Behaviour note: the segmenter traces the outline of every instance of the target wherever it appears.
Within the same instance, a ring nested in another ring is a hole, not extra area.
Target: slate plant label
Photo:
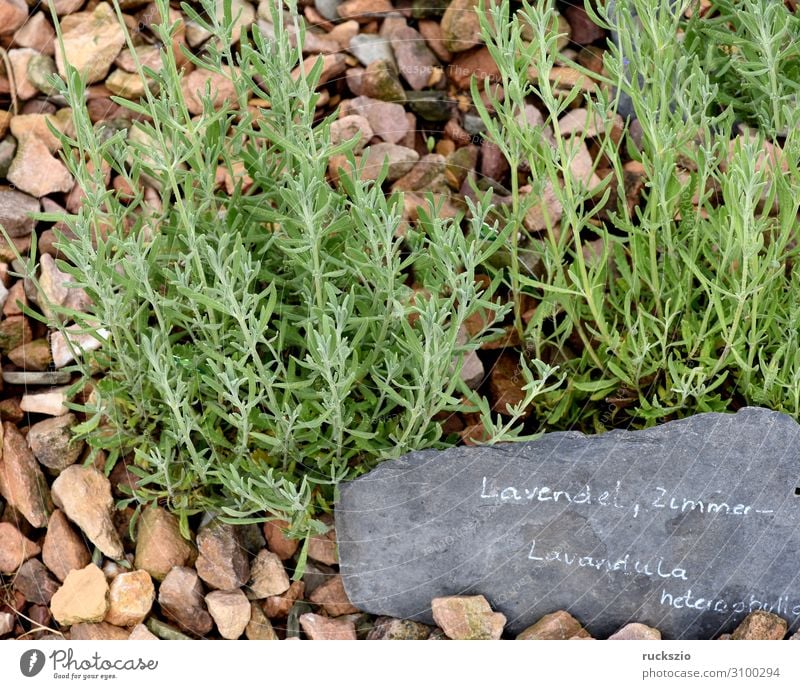
[[[529,443],[418,452],[385,463],[363,477],[342,485],[336,516],[341,571],[348,596],[355,606],[372,613],[431,622],[430,601],[436,596],[481,593],[509,619],[507,629],[514,635],[548,613],[564,608],[580,620],[594,636],[606,637],[631,620],[657,627],[665,638],[711,638],[734,628],[749,612],[760,609],[782,615],[795,631],[800,623],[800,426],[788,415],[750,406],[732,414],[706,413],[641,431],[614,431],[591,437],[575,432],[556,432]]]

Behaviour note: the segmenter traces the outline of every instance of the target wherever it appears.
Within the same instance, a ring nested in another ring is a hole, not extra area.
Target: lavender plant
[[[186,530],[190,515],[209,510],[238,523],[280,517],[290,520],[290,535],[303,538],[326,529],[318,516],[330,508],[338,482],[362,474],[380,460],[445,442],[439,420],[474,397],[458,376],[462,360],[489,331],[463,341],[462,326],[478,309],[502,318],[506,311],[478,286],[475,273],[504,239],[485,221],[489,206],[485,196],[470,204],[467,233],[456,220],[442,219],[432,198],[420,211],[420,221],[401,234],[402,197],[384,194],[381,184],[361,181],[351,142],[331,143],[329,118],[320,119],[315,88],[323,67],[321,59],[307,72],[288,33],[303,36],[294,6],[287,26],[283,11],[273,11],[274,37],[243,32],[237,51],[232,48],[230,11],[218,19],[212,1],[204,0],[205,14],[184,5],[187,15],[218,38],[198,57],[162,49],[162,69],[138,68],[147,90],[141,102],[115,99],[142,118],[137,122],[108,122],[93,126],[86,110],[82,77],[71,70],[61,89],[74,113],[75,137],[63,137],[66,161],[87,196],[77,215],[60,218],[75,237],[61,240],[62,266],[94,301],[90,313],[67,313],[87,333],[109,332],[102,349],[78,365],[94,389],[87,402],[72,406],[87,417],[77,430],[94,448],[108,452],[108,466],[125,457],[137,479],[136,502],[160,501],[179,514]],[[218,80],[201,95],[202,111],[195,115],[187,100],[178,59],[189,60]],[[162,46],[171,46],[178,26],[168,21],[168,0],[157,0],[163,21],[154,29]],[[333,186],[326,178],[329,160],[346,155],[355,171]],[[106,187],[105,174],[110,169],[134,191],[131,198]],[[222,82],[232,91],[224,103],[215,91]]]
[[[740,110],[724,95],[725,81],[707,57],[687,35],[687,11],[697,8],[693,0],[622,0],[585,4],[590,17],[618,38],[605,53],[602,73],[595,73],[557,51],[554,2],[523,3],[517,11],[505,0],[481,11],[483,36],[501,73],[502,99],[486,87],[490,107],[483,106],[476,92],[474,100],[489,134],[516,169],[531,171],[512,176],[513,203],[505,204],[505,223],[514,230],[511,267],[504,275],[511,292],[529,294],[538,306],[524,331],[525,351],[536,360],[560,364],[567,375],[563,384],[536,398],[533,417],[554,426],[598,430],[618,425],[645,424],[700,411],[723,410],[751,402],[800,416],[796,387],[800,379],[800,353],[793,323],[800,307],[795,236],[800,195],[798,168],[800,110],[791,105],[791,71],[781,71],[793,53],[787,42],[792,25],[782,8],[762,12],[764,2],[740,2],[726,42],[742,51],[733,68],[744,89],[761,89],[753,114],[762,128],[737,137]],[[590,136],[608,172],[589,189],[573,166],[575,154]],[[525,217],[531,203],[538,203],[549,187],[562,211],[541,232],[525,230]],[[631,137],[612,139],[621,98],[627,102],[640,135],[636,144]],[[566,135],[560,130],[562,117],[577,106],[585,108],[593,130]],[[640,200],[628,203],[624,164],[636,162],[645,181]],[[556,66],[569,68],[591,80],[592,88],[559,87]],[[541,109],[543,125],[531,127],[520,115],[529,104]],[[771,146],[777,129],[785,130],[779,149]],[[522,251],[535,256],[533,261],[517,260]],[[531,194],[521,194],[524,184],[533,187]]]

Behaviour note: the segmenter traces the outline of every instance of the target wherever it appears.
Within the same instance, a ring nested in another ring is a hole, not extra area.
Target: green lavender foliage
[[[466,341],[458,333],[467,318],[481,308],[502,318],[506,310],[479,289],[475,273],[504,238],[485,222],[488,206],[485,197],[470,205],[469,233],[456,221],[441,219],[433,199],[420,212],[420,222],[401,236],[402,197],[345,175],[338,187],[325,180],[329,160],[335,155],[353,156],[354,141],[332,145],[329,131],[332,117],[319,122],[314,89],[322,70],[322,60],[297,79],[290,78],[300,52],[287,41],[283,13],[274,12],[276,41],[255,32],[231,51],[230,15],[217,23],[184,5],[184,12],[217,36],[200,56],[185,56],[202,69],[231,77],[236,97],[217,107],[207,91],[202,114],[192,117],[180,88],[180,70],[171,51],[163,51],[163,69],[138,71],[151,85],[141,104],[115,99],[143,117],[140,123],[121,122],[92,126],[83,101],[84,84],[73,70],[61,90],[74,111],[75,137],[64,139],[66,161],[87,195],[79,213],[64,220],[75,238],[62,241],[63,267],[95,302],[91,314],[67,314],[88,332],[110,331],[105,346],[79,366],[85,377],[98,372],[88,402],[72,405],[88,417],[77,430],[94,448],[109,452],[109,467],[119,457],[127,457],[140,485],[135,498],[141,503],[157,500],[179,514],[185,529],[190,515],[206,509],[238,522],[289,518],[291,535],[303,538],[326,529],[317,516],[330,508],[338,481],[364,473],[379,461],[414,449],[444,445],[440,420],[461,407],[468,392],[458,376],[462,360],[490,331]],[[123,178],[135,192],[132,200],[105,188],[104,166]],[[162,45],[170,45],[177,26],[164,22],[157,29]],[[232,194],[219,188],[220,169],[235,182]],[[250,95],[268,101],[269,107],[247,108]],[[207,17],[214,17],[213,2],[203,2]],[[513,436],[516,430],[503,426],[497,434]],[[424,290],[414,294],[412,279]],[[164,17],[167,0],[158,0]]]
[[[796,323],[800,312],[800,273],[797,267],[797,215],[800,198],[798,108],[788,106],[787,81],[758,77],[761,98],[756,120],[766,119],[764,129],[731,141],[737,109],[723,99],[724,81],[686,36],[684,13],[692,1],[617,0],[614,13],[607,2],[587,3],[587,11],[603,26],[618,33],[621,43],[607,50],[603,74],[590,74],[584,67],[557,54],[552,30],[555,2],[526,2],[515,12],[507,0],[481,13],[483,36],[500,70],[504,99],[491,98],[491,110],[474,98],[490,136],[512,162],[525,161],[532,172],[513,184],[514,204],[505,204],[506,220],[520,235],[501,274],[511,290],[519,289],[536,300],[536,309],[524,332],[527,355],[561,367],[566,376],[563,384],[536,399],[533,417],[552,426],[600,431],[617,425],[640,426],[697,412],[729,410],[743,404],[759,404],[800,416],[800,345]],[[607,130],[593,140],[613,174],[591,190],[572,174],[570,162],[584,135],[564,138],[557,123],[579,98],[578,89],[557,89],[550,78],[556,60],[594,78],[601,88],[586,95],[583,105]],[[564,212],[541,233],[527,233],[521,225],[526,208],[550,184]],[[772,30],[776,14],[761,11],[761,2],[741,4],[736,39],[751,40]],[[630,96],[641,133],[638,148],[628,136],[618,146],[610,134],[621,93]],[[628,159],[641,163],[646,182],[639,205],[631,212],[626,202],[623,165]],[[545,118],[545,127],[528,127],[518,115],[527,102],[537,105]],[[780,167],[764,149],[777,129],[786,130]],[[527,181],[534,192],[526,197],[518,189]],[[774,68],[764,56],[758,58],[768,74]],[[522,21],[533,29],[532,39],[521,32]]]
[[[717,102],[720,107],[730,106],[738,118],[762,129],[768,136],[785,135],[789,126],[795,120],[794,111],[798,109],[797,95],[800,85],[800,17],[783,3],[769,0],[713,0],[711,4],[716,14],[705,19],[696,12],[685,28],[687,49],[699,55],[710,79],[718,88]]]

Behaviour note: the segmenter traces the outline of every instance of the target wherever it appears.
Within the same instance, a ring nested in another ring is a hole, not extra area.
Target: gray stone
[[[73,413],[69,413],[62,416],[46,419],[31,426],[27,438],[28,443],[39,462],[50,469],[59,472],[77,461],[80,457],[85,445],[84,440],[72,440],[72,429],[78,421]]]
[[[18,237],[30,235],[34,228],[35,222],[31,215],[40,211],[40,202],[36,198],[15,190],[0,189],[0,226],[4,227],[10,237]]]
[[[386,181],[393,182],[410,172],[414,165],[419,159],[419,154],[413,149],[390,143],[378,143],[367,148],[365,152],[365,160],[363,164],[362,179],[377,179],[385,163],[389,166],[386,175]]]
[[[37,54],[31,57],[27,65],[27,77],[31,84],[39,91],[44,94],[51,96],[57,94],[57,88],[50,83],[50,79],[57,73],[57,68],[54,59],[47,55]]]
[[[364,477],[342,485],[336,515],[341,571],[347,595],[356,608],[372,613],[432,623],[431,600],[441,596],[483,594],[494,609],[508,617],[507,632],[515,635],[555,609],[568,611],[595,637],[606,638],[631,621],[659,629],[666,639],[714,638],[733,629],[751,612],[760,609],[789,619],[789,633],[800,627],[800,594],[795,553],[800,549],[800,487],[797,458],[800,454],[800,427],[789,415],[749,406],[733,414],[705,413],[638,432],[615,430],[595,437],[573,432],[551,433],[529,443],[418,452],[382,464]]]
[[[377,60],[385,60],[393,64],[395,62],[390,40],[377,36],[369,34],[358,34],[351,39],[349,45],[349,52],[353,54],[360,62],[366,66]]]
[[[8,137],[0,141],[0,177],[6,177],[11,164],[15,156],[17,145],[16,140],[12,137]]]
[[[71,374],[63,371],[43,371],[39,372],[29,371],[4,371],[2,375],[4,382],[15,385],[58,385],[68,383],[71,378]]]
[[[482,119],[478,114],[472,113],[466,113],[463,118],[463,127],[466,132],[474,136],[482,133],[486,131],[486,126]]]
[[[330,21],[339,21],[340,19],[338,12],[338,8],[341,4],[343,0],[314,0],[314,6],[321,16]]]
[[[427,90],[418,92],[406,92],[406,97],[412,111],[424,119],[431,122],[445,122],[452,117],[453,103],[451,98],[443,91],[438,91]]]

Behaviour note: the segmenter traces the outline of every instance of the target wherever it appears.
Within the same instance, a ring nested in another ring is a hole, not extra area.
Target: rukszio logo
[[[37,649],[29,649],[23,653],[20,659],[20,672],[26,677],[33,677],[39,674],[44,667],[45,663],[45,654],[41,651]]]

